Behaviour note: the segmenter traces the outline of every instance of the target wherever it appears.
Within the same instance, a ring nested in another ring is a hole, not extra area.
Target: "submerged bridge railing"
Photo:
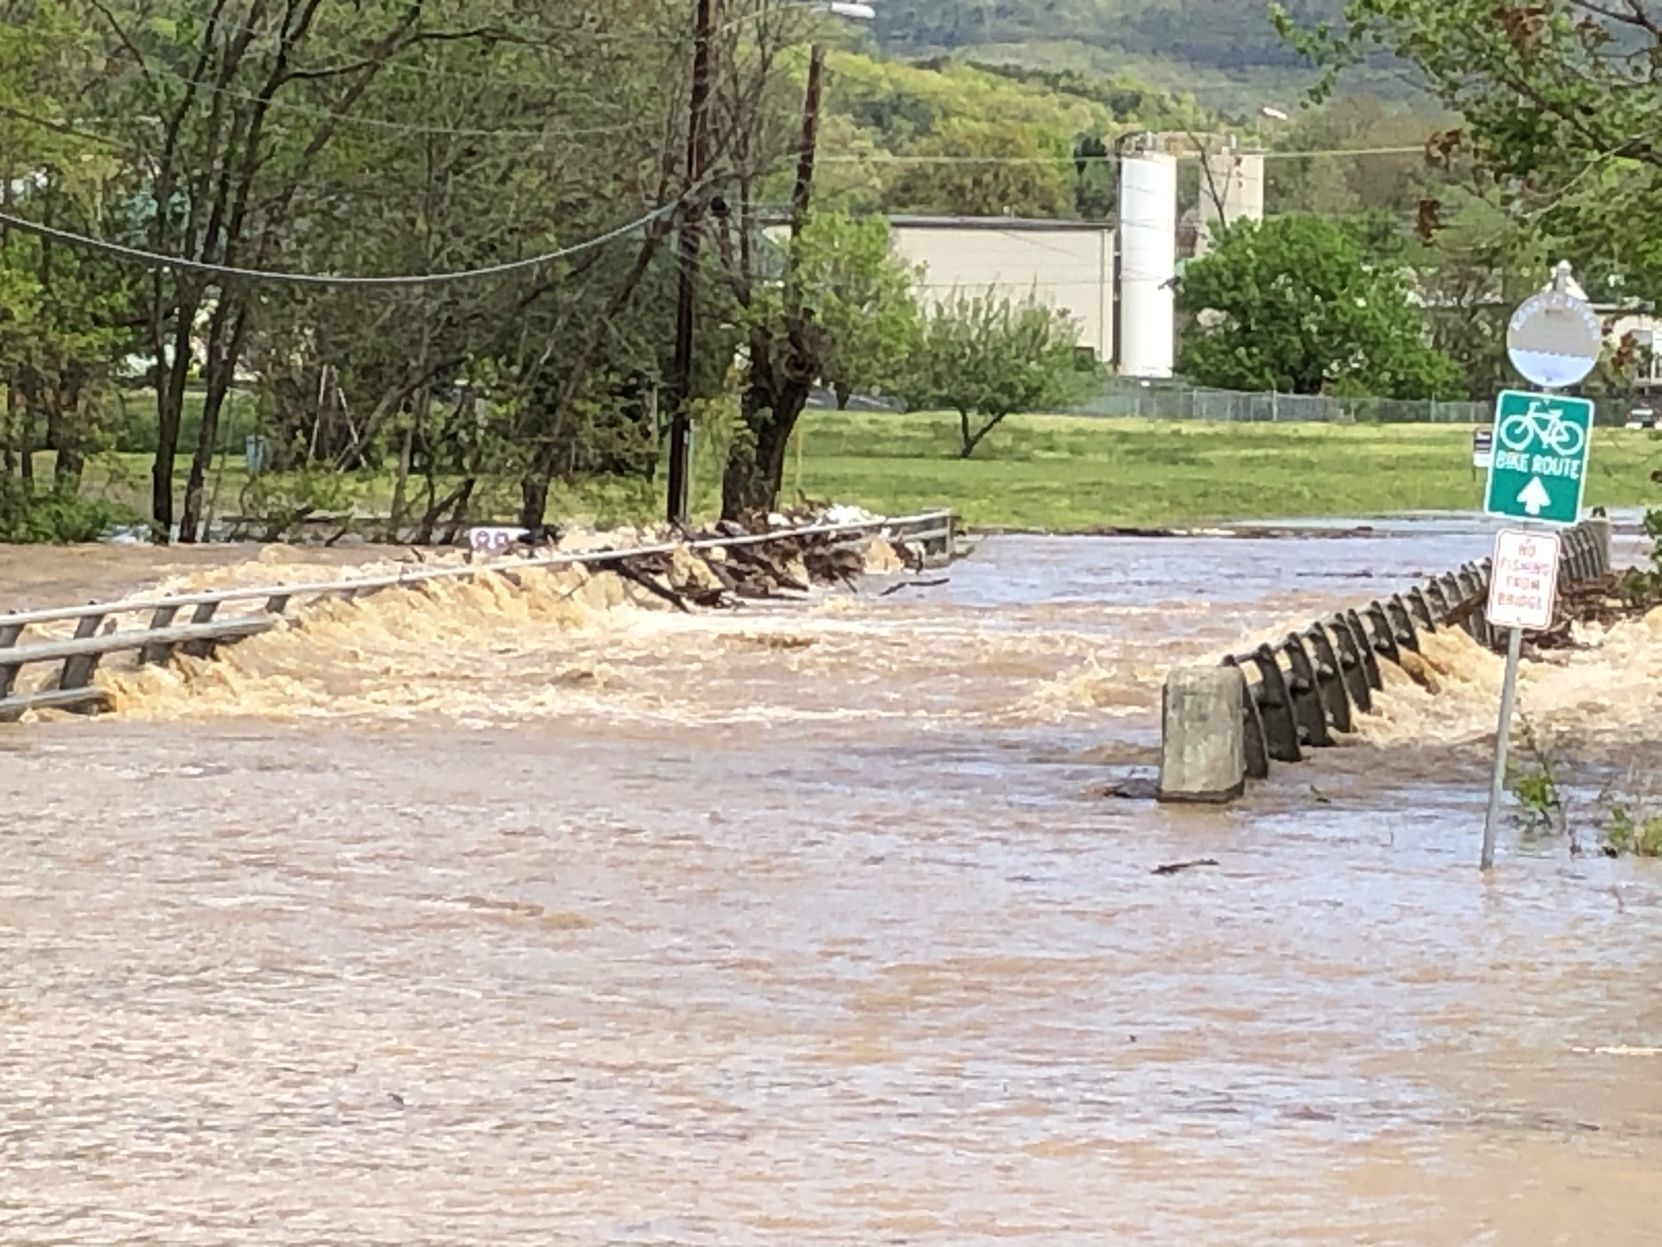
[[[686,550],[697,552],[768,545],[800,540],[883,537],[920,550],[927,560],[954,557],[959,523],[951,511],[933,511],[904,517],[817,524],[752,534],[714,536],[645,546],[550,553],[438,567],[413,567],[385,575],[179,594],[142,595],[110,602],[0,614],[0,723],[17,722],[28,712],[46,709],[97,710],[106,703],[106,693],[93,683],[101,660],[111,654],[135,652],[141,665],[168,663],[176,653],[205,658],[218,647],[278,628],[295,605],[321,599],[349,600],[383,590],[457,579],[513,575],[527,571],[579,566],[601,568]],[[20,692],[19,679],[26,668],[60,665],[48,687]],[[74,636],[31,639],[29,630],[74,621]],[[222,608],[236,608],[236,613],[220,614]]]
[[[1220,668],[1184,667],[1169,674],[1164,697],[1160,794],[1167,801],[1227,801],[1241,794],[1246,781],[1268,779],[1272,762],[1297,763],[1307,759],[1306,750],[1336,746],[1373,707],[1373,694],[1383,688],[1382,662],[1409,668],[1420,652],[1424,635],[1459,627],[1485,647],[1498,648],[1506,637],[1485,618],[1491,567],[1486,558],[1404,592],[1338,613],[1251,652],[1225,657]],[[1565,532],[1559,584],[1565,588],[1601,578],[1611,572],[1611,522],[1593,519]]]

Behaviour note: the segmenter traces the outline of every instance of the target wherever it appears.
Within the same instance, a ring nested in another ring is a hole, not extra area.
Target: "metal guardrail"
[[[577,566],[596,566],[673,553],[680,548],[695,551],[751,546],[814,537],[885,536],[946,559],[953,557],[958,531],[957,517],[948,510],[895,518],[815,525],[762,533],[712,537],[632,548],[608,548],[431,568],[413,568],[390,575],[189,593],[141,596],[109,602],[0,614],[0,723],[16,722],[33,709],[98,709],[107,696],[92,683],[100,660],[108,654],[137,651],[140,665],[167,663],[176,652],[209,657],[217,646],[274,630],[296,601],[332,598],[348,600],[381,590],[447,580]],[[16,692],[18,677],[26,666],[62,663],[54,686],[30,692]],[[25,634],[32,626],[77,621],[73,637],[28,641]],[[257,603],[255,610],[217,618],[220,606]],[[118,628],[121,616],[149,615],[142,627]]]
[[[1419,654],[1423,635],[1458,626],[1491,650],[1505,643],[1505,631],[1489,625],[1485,612],[1491,568],[1487,559],[1431,580],[1424,585],[1315,622],[1276,645],[1265,644],[1253,652],[1224,658],[1222,665],[1240,670],[1245,686],[1243,708],[1247,779],[1267,779],[1271,762],[1304,762],[1306,749],[1336,745],[1335,734],[1356,731],[1356,717],[1373,711],[1373,694],[1383,688],[1381,662],[1404,666],[1404,652]],[[1562,588],[1596,579],[1612,571],[1606,533],[1585,523],[1565,533],[1559,581]]]

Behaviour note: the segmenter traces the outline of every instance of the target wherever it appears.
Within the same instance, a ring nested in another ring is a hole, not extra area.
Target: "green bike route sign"
[[[1499,517],[1573,526],[1580,519],[1595,405],[1589,400],[1552,395],[1505,391],[1498,397],[1494,442],[1485,509],[1488,514]]]

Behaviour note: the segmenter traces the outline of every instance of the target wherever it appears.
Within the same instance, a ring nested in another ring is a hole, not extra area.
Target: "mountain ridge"
[[[978,62],[1131,77],[1158,87],[1181,90],[1215,107],[1255,108],[1263,104],[1294,105],[1316,78],[1315,71],[1280,37],[1270,20],[1268,0],[876,0],[875,36],[886,54],[910,58],[947,55]],[[1389,71],[1349,75],[1346,91],[1399,96],[1411,90]],[[1285,0],[1294,18],[1304,24],[1335,20],[1342,12],[1343,0]]]

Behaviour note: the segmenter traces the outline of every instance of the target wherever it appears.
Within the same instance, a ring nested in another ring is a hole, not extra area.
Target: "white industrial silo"
[[[1174,155],[1158,152],[1128,153],[1122,164],[1119,200],[1121,269],[1120,286],[1120,374],[1146,378],[1170,378],[1174,367],[1175,319],[1174,284],[1177,244],[1177,163]]]

